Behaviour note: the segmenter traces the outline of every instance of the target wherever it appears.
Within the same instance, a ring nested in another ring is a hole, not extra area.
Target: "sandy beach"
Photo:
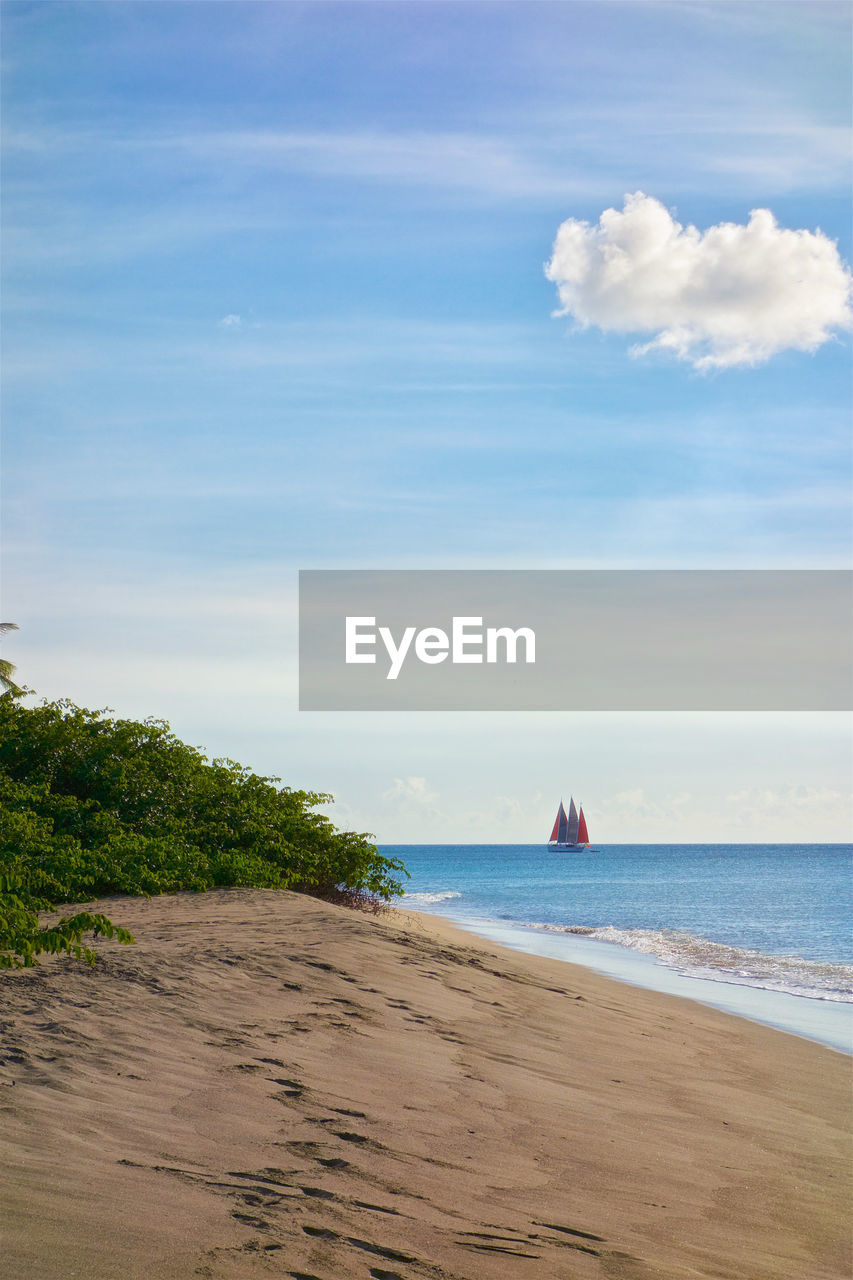
[[[681,999],[622,985],[573,965],[503,950],[432,918],[396,910],[376,918],[283,892],[223,890],[161,898],[112,900],[104,909],[137,936],[135,947],[103,942],[96,969],[61,958],[3,976],[0,1090],[4,1217],[2,1280],[117,1280],[261,1280],[517,1280],[741,1278],[747,1280],[846,1280],[850,1275],[850,1060],[830,1049]]]

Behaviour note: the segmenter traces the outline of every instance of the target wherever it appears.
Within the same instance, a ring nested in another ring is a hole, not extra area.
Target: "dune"
[[[51,956],[38,969],[4,973],[0,1083],[4,1218],[0,1271],[5,1280],[156,1280],[292,1278],[296,1280],[692,1280],[840,1280],[850,1276],[849,1059],[831,1049],[689,1002],[620,984],[573,965],[503,950],[427,917],[396,910],[374,917],[288,893],[237,889],[150,899],[114,899],[101,907],[136,934],[135,947],[103,942],[96,967]]]

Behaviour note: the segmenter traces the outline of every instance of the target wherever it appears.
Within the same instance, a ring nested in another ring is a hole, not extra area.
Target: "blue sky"
[[[22,626],[5,650],[38,693],[169,718],[184,737],[294,783],[335,791],[343,819],[387,838],[470,838],[499,804],[506,839],[535,839],[562,791],[581,791],[603,839],[771,838],[806,825],[821,839],[849,833],[849,738],[843,717],[326,716],[295,711],[295,571],[312,567],[836,567],[850,563],[850,339],[843,330],[812,352],[785,349],[762,364],[704,372],[660,352],[631,356],[632,337],[552,315],[560,304],[543,269],[562,221],[590,222],[640,189],[701,231],[769,207],[782,228],[821,230],[850,262],[848,7],[837,3],[576,3],[18,3],[4,5],[4,613]]]

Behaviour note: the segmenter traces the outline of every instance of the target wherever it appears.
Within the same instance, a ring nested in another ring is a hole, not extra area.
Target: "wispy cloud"
[[[167,143],[199,160],[212,160],[226,155],[243,166],[284,166],[331,176],[430,186],[476,189],[506,196],[589,192],[600,184],[545,166],[518,143],[487,135],[449,132],[284,132],[255,130],[177,135]]]
[[[99,367],[108,349],[111,367],[138,371],[141,362],[159,373],[206,368],[237,373],[282,370],[315,382],[320,370],[324,380],[348,369],[363,378],[368,370],[375,388],[377,372],[392,386],[397,368],[409,375],[421,369],[432,375],[435,367],[499,375],[499,385],[509,371],[545,367],[536,328],[512,321],[433,320],[400,314],[380,317],[360,308],[348,315],[289,321],[270,319],[251,323],[236,315],[226,315],[215,324],[206,321],[202,332],[196,324],[159,321],[156,329],[142,324],[111,332],[97,345],[72,333],[42,339],[36,348],[15,335],[7,340],[5,378],[26,378],[59,371],[65,376]],[[242,341],[233,343],[227,338],[239,334]]]
[[[558,314],[573,316],[582,327],[595,326],[604,331],[654,334],[650,341],[632,349],[637,356],[656,350],[668,352],[702,370],[758,364],[785,350],[814,351],[838,330],[852,327],[850,302],[853,280],[834,243],[820,231],[781,229],[768,209],[753,210],[747,225],[720,223],[701,233],[693,226],[683,227],[659,201],[640,192],[626,197],[622,211],[611,208],[602,213],[597,226],[570,217],[560,226],[546,274],[557,286],[562,309]]]
[[[797,784],[789,784],[782,787],[747,787],[734,792],[724,798],[724,807],[733,823],[753,828],[774,824],[786,833],[813,829],[812,824],[815,819],[840,829],[851,817],[851,795],[832,787]]]
[[[70,165],[89,175],[116,164],[120,171],[150,170],[154,174],[193,172],[233,194],[235,183],[279,183],[294,175],[395,188],[432,189],[438,194],[529,202],[607,198],[624,180],[624,174],[643,173],[643,181],[671,189],[676,173],[678,191],[704,191],[712,172],[721,191],[760,190],[771,195],[846,183],[850,138],[847,123],[813,119],[759,93],[753,101],[686,103],[676,118],[652,91],[626,111],[625,101],[585,102],[582,112],[533,103],[513,119],[494,113],[475,129],[354,128],[350,129],[180,128],[157,130],[129,127],[8,127],[3,141],[9,163]]]
[[[227,164],[230,173],[251,171],[279,176],[292,171],[342,179],[363,179],[383,183],[466,190],[507,197],[595,195],[603,190],[600,176],[585,176],[558,163],[531,137],[527,139],[483,132],[380,130],[339,131],[335,130],[286,131],[267,129],[172,131],[159,133],[105,129],[9,130],[5,144],[8,154],[45,161],[52,155],[86,157],[87,166],[110,154],[146,164],[170,159],[214,171]]]
[[[714,840],[788,840],[792,833],[808,831],[815,840],[832,840],[849,825],[851,814],[850,793],[834,787],[788,783],[781,786],[752,786],[734,790],[713,808],[703,787],[698,794],[685,791],[656,793],[653,798],[644,787],[630,788],[600,801],[608,828],[619,838],[634,838],[638,829],[660,833],[679,830],[695,833],[701,831]]]

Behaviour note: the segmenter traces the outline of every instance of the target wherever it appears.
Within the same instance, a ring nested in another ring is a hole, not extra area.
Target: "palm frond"
[[[0,697],[20,697],[23,691],[11,678],[16,668],[15,664],[6,659],[0,659],[0,683],[3,687],[3,692]],[[2,622],[0,626],[0,634],[4,634],[10,631],[19,629],[16,623]]]

